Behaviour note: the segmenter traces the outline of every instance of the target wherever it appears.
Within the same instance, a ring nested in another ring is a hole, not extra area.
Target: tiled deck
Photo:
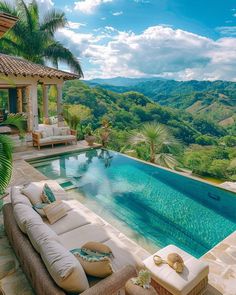
[[[236,232],[234,232],[217,246],[204,255],[201,259],[208,262],[210,266],[209,285],[208,291],[205,293],[208,295],[236,295]],[[19,289],[21,295],[31,295],[33,292],[22,271],[4,233],[1,212],[0,214],[0,287],[5,295],[15,295],[19,294]],[[83,141],[75,145],[54,147],[54,149],[50,148],[44,148],[38,151],[37,149],[29,148],[24,152],[19,152],[14,154],[14,166],[12,178],[10,185],[18,185],[30,182],[31,181],[39,181],[47,178],[39,172],[24,160],[32,158],[54,155],[66,152],[82,150],[88,148],[87,144]],[[148,253],[117,231],[119,236],[134,253],[134,251],[144,258]],[[87,208],[88,214],[95,214]]]

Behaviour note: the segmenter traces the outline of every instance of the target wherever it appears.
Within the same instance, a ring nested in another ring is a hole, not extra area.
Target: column
[[[45,124],[49,124],[49,120],[48,107],[48,86],[44,84],[42,86],[43,103],[43,123]]]
[[[63,115],[62,98],[62,84],[57,84],[57,112],[58,122],[58,126],[63,126],[64,124]]]
[[[33,131],[38,129],[38,106],[37,87],[37,82],[28,86],[27,85],[27,89],[28,113],[28,129],[29,131]]]
[[[17,111],[18,113],[22,113],[23,111],[23,99],[22,88],[18,88],[17,91]]]

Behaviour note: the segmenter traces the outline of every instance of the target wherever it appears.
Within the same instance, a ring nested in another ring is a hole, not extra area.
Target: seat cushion
[[[18,225],[22,232],[26,233],[26,222],[31,219],[36,219],[34,220],[42,221],[42,219],[40,215],[31,207],[27,206],[29,205],[21,204],[16,204],[13,208],[13,214]]]
[[[49,224],[49,220],[45,220],[45,222],[53,231],[59,235],[60,235],[67,232],[82,226],[90,223],[90,221],[88,217],[84,213],[74,209],[67,211],[67,215],[63,217],[59,220],[53,224]]]
[[[198,283],[208,276],[209,270],[209,266],[205,263],[197,259],[186,252],[173,245],[169,245],[154,254],[160,255],[165,261],[169,253],[177,253],[181,256],[183,260],[185,265],[184,269],[182,273],[178,273],[166,264],[161,264],[160,266],[156,266],[153,260],[153,256],[148,257],[144,262],[145,266],[150,270],[152,274],[152,278],[170,292],[170,293],[178,295],[185,295],[189,293]]]
[[[46,241],[41,248],[41,256],[43,260],[48,271],[58,286],[68,292],[82,292],[89,288],[89,284],[87,278],[83,269],[78,260],[74,257],[75,256],[56,241]]]
[[[107,245],[111,249],[114,257],[112,260],[112,267],[114,271],[115,272],[121,269],[125,266],[128,265],[132,265],[137,269],[142,269],[144,266],[143,262],[139,258],[139,257],[131,253],[129,249],[121,242],[120,242],[118,238],[112,237],[112,239],[110,239],[103,244]]]
[[[46,225],[42,220],[35,219],[31,219],[27,221],[26,222],[25,224],[26,232],[33,246],[38,253],[40,253],[41,246],[48,240],[54,240],[58,242],[59,242],[59,238],[57,234]]]
[[[41,138],[40,137],[39,142],[43,144],[48,143],[49,144],[54,140],[52,138],[54,137],[44,137],[46,138]]]
[[[72,135],[66,135],[62,136],[63,135],[59,136],[54,136],[50,138],[54,141],[62,141],[71,140],[75,140],[76,137]]]
[[[11,188],[11,202],[14,207],[17,204],[24,204],[30,206],[28,207],[32,207],[32,205],[28,197],[27,197],[23,194],[21,192],[22,187],[20,186],[15,186]]]
[[[110,239],[106,226],[103,226],[99,224],[88,224],[83,226],[82,226],[70,231],[60,235],[59,236],[61,244],[67,249],[70,250],[74,249],[79,248],[87,242],[92,241],[98,242],[102,242],[102,243]]]

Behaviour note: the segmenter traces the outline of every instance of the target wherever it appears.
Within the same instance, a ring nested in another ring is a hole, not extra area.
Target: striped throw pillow
[[[53,224],[60,219],[66,215],[67,213],[66,209],[63,202],[61,201],[56,201],[44,207],[43,210],[50,224]]]

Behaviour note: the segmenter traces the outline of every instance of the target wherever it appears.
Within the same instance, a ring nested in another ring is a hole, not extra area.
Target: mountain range
[[[221,125],[225,126],[233,124],[236,120],[236,83],[228,81],[198,81],[194,80],[190,81],[182,81],[168,80],[156,78],[137,78],[137,79],[117,77],[118,78],[106,79],[97,79],[85,81],[90,86],[95,87],[99,86],[105,89],[120,93],[131,91],[139,92],[143,94],[161,105],[179,109],[183,109],[192,114],[196,114],[218,122]]]

